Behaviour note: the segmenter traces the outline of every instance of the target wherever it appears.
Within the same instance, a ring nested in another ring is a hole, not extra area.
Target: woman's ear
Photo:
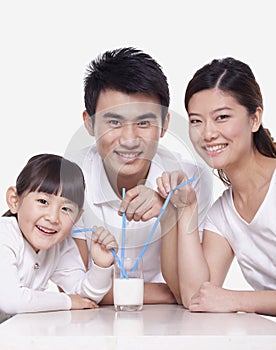
[[[90,135],[93,136],[94,136],[94,132],[92,124],[92,118],[88,113],[86,110],[83,113],[83,119],[85,127]]]
[[[255,112],[252,116],[251,118],[252,126],[252,132],[256,132],[258,131],[260,126],[262,122],[262,116],[263,112],[262,108],[258,107]]]
[[[16,187],[14,186],[10,186],[12,187],[9,187],[6,193],[6,201],[10,210],[12,214],[16,214],[18,212],[19,204],[19,197],[17,193]]]

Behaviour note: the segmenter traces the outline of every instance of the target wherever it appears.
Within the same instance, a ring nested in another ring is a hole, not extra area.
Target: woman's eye
[[[217,120],[224,120],[230,117],[227,115],[219,115],[217,118]]]
[[[195,124],[193,125],[201,123],[201,121],[197,119],[190,119],[190,124]]]

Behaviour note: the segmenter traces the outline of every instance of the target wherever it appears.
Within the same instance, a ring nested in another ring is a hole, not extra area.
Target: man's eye
[[[145,120],[138,122],[138,125],[142,127],[147,127],[151,125],[150,121],[146,120]]]
[[[109,122],[108,122],[110,126],[114,127],[118,127],[122,125],[121,124],[118,120],[109,120]]]

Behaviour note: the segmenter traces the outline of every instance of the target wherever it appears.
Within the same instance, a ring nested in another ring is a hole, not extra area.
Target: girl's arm
[[[74,239],[74,240],[79,250],[79,252],[83,261],[84,265],[86,269],[87,271],[88,269],[88,260],[89,262],[88,250],[87,243],[85,239],[75,238]]]

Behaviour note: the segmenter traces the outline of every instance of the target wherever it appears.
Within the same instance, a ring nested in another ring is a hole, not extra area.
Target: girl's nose
[[[58,223],[59,221],[59,210],[57,208],[53,207],[49,207],[46,215],[46,218],[49,222],[54,223]]]

